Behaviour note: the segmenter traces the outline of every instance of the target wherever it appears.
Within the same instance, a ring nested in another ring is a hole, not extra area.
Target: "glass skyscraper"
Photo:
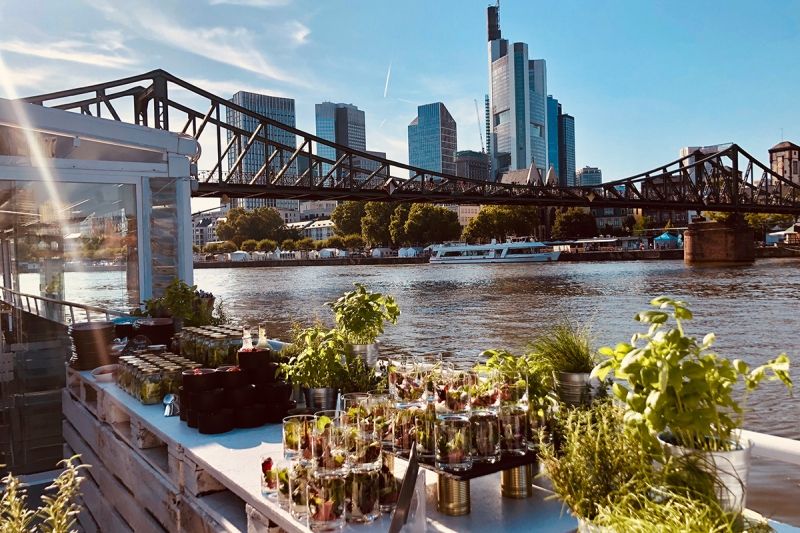
[[[456,165],[455,160],[457,145],[457,134],[456,123],[443,103],[435,103],[418,106],[418,114],[408,127],[408,137],[409,165],[429,170],[452,175],[456,175]]]
[[[316,136],[357,150],[366,151],[365,113],[353,104],[324,102],[315,105],[316,127]],[[340,155],[333,147],[322,145],[317,145],[317,155],[336,161]],[[322,163],[322,173],[326,174],[332,168],[330,164]]]
[[[547,129],[548,159],[550,166],[554,168],[555,175],[559,176],[559,142],[558,131],[559,121],[558,119],[560,107],[559,101],[551,96],[547,96]]]
[[[489,82],[489,112],[491,131],[490,137],[487,141],[492,161],[492,169],[496,176],[505,171],[529,168],[533,162],[544,176],[549,166],[548,156],[547,91],[546,64],[544,60],[529,60],[527,43],[512,43],[502,38],[499,23],[499,6],[490,6],[487,12],[488,28]]]
[[[558,110],[558,119],[559,125],[558,130],[559,172],[559,181],[561,186],[576,186],[575,142],[575,136],[574,117],[568,114],[561,113],[561,107],[559,103]]]
[[[576,172],[576,186],[591,186],[600,185],[602,182],[602,172],[600,168],[586,166]]]
[[[243,91],[239,91],[229,100],[237,105],[292,127],[295,127],[295,99],[278,97]],[[247,182],[260,170],[266,159],[274,150],[259,142],[254,142],[244,157],[240,169],[231,179],[235,182]],[[300,203],[296,200],[282,200],[258,198],[231,198],[231,207],[241,207],[248,209],[264,206],[276,207],[284,209],[297,209]],[[226,116],[227,123],[250,132],[254,131],[258,124],[257,119],[227,107]],[[267,138],[291,147],[296,147],[295,135],[273,126],[267,126]],[[230,169],[238,157],[240,148],[235,142],[228,154],[228,164]],[[277,173],[283,165],[277,156],[270,166],[268,173]],[[287,172],[291,175],[297,175],[297,165],[293,164]],[[229,141],[232,133],[228,132]],[[265,155],[265,148],[269,151]]]

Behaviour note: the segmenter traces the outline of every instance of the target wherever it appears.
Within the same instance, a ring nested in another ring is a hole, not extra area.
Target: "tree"
[[[200,253],[201,251],[201,247],[198,245],[193,245],[192,247],[193,253]]]
[[[213,242],[206,244],[203,249],[204,253],[213,254],[218,253],[219,251],[219,243]]]
[[[358,234],[351,234],[343,237],[343,246],[349,250],[363,249],[365,246],[365,242],[362,236]]]
[[[364,216],[361,220],[361,233],[368,246],[387,245],[392,245],[392,240],[389,228],[391,217],[396,207],[396,204],[385,202],[367,202],[364,208]]]
[[[232,241],[225,241],[219,245],[219,252],[224,253],[230,253],[236,251],[238,247],[236,243]]]
[[[633,215],[628,214],[623,223],[623,227],[626,231],[627,235],[634,235],[634,230],[637,224],[637,218]]]
[[[507,206],[490,205],[482,207],[478,214],[467,224],[462,234],[463,238],[470,242],[495,240],[502,241],[508,236],[514,235],[521,236],[534,235],[539,225],[539,212],[536,207],[526,206]]]
[[[342,236],[334,235],[327,239],[326,247],[333,248],[341,249],[345,248],[345,240]],[[360,234],[359,237],[360,239]]]
[[[401,203],[395,209],[390,218],[389,231],[391,239],[394,243],[400,245],[409,243],[405,233],[405,226],[412,204],[406,203]]]
[[[258,241],[254,239],[247,239],[241,243],[241,249],[248,252],[252,252],[256,250],[258,245]]]
[[[245,240],[253,239],[257,241],[267,238],[277,240],[289,237],[288,231],[282,218],[276,209],[269,207],[261,207],[251,210],[246,210],[242,208],[234,208],[229,211],[225,220],[220,220],[216,231],[220,239],[234,241],[238,246]]]
[[[258,251],[267,252],[271,252],[275,250],[277,246],[277,241],[270,239],[263,239],[258,241],[257,248]]]
[[[748,213],[743,216],[747,224],[754,230],[754,236],[760,240],[765,240],[767,232],[776,226],[783,228],[787,228],[795,223],[795,217],[792,215],[768,213]]]
[[[597,234],[597,230],[595,217],[590,213],[584,211],[580,208],[570,208],[565,211],[557,212],[552,231],[552,237],[555,239],[569,239],[595,237]]]
[[[461,227],[458,221],[458,215],[453,211],[444,207],[423,203],[416,203],[411,206],[404,228],[405,239],[410,243],[421,244],[440,243],[445,241],[457,239],[461,232]]]
[[[362,231],[362,219],[365,213],[365,203],[357,201],[346,201],[337,205],[331,215],[331,219],[334,223],[335,227],[335,233],[338,235],[344,235],[356,233],[360,234]]]
[[[291,239],[286,239],[282,241],[280,246],[281,250],[288,251],[292,251],[297,249],[297,245],[295,240]]]
[[[305,237],[295,242],[297,249],[306,251],[314,249],[314,240],[309,237]]]

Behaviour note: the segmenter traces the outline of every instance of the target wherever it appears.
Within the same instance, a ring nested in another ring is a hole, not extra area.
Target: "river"
[[[228,313],[237,320],[251,322],[267,321],[275,337],[284,338],[293,320],[308,323],[318,318],[332,325],[332,314],[324,305],[352,287],[353,282],[363,282],[369,289],[395,295],[402,312],[397,325],[387,329],[382,341],[388,351],[475,361],[482,350],[496,346],[520,351],[535,333],[564,317],[589,325],[598,346],[626,341],[643,327],[632,319],[635,312],[646,308],[650,299],[661,294],[688,300],[696,317],[688,325],[689,332],[700,337],[710,331],[716,332],[718,353],[757,364],[785,351],[793,358],[792,377],[800,384],[800,352],[797,348],[800,319],[800,261],[792,259],[768,259],[748,266],[717,268],[686,267],[681,261],[645,261],[511,265],[435,265],[204,269],[195,270],[195,284],[221,298]],[[766,516],[800,525],[800,467],[754,459],[748,504]],[[749,398],[746,428],[800,440],[800,398],[791,398],[783,387],[766,382]],[[94,287],[107,287],[114,283],[96,282],[115,273],[72,274],[94,278]],[[77,279],[68,279],[66,285],[86,296]],[[97,304],[109,303],[106,293]]]

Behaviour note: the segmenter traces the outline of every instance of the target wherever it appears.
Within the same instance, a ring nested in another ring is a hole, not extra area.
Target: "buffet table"
[[[163,417],[163,406],[142,404],[112,383],[99,382],[88,372],[69,371],[67,387],[63,394],[65,454],[81,453],[83,462],[91,465],[82,488],[84,509],[78,519],[84,531],[200,531],[204,532],[231,531],[266,532],[280,529],[290,532],[308,532],[308,528],[296,520],[274,500],[263,496],[260,491],[260,457],[264,455],[282,456],[281,425],[272,424],[252,429],[238,429],[221,435],[204,435],[189,427],[177,417]],[[550,492],[535,486],[532,498],[516,500],[500,497],[500,473],[471,480],[472,507],[469,516],[451,517],[437,512],[435,499],[437,475],[426,471],[427,491],[426,518],[428,531],[522,531],[563,532],[573,530],[578,523],[562,509],[560,501],[546,499]],[[370,533],[388,530],[391,516],[384,514],[380,519],[368,525],[348,524],[344,531]]]

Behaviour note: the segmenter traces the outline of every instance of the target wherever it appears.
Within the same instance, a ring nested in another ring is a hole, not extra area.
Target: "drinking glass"
[[[435,429],[436,447],[436,463],[438,468],[446,471],[457,472],[469,470],[472,466],[471,450],[472,444],[470,417],[462,414],[447,414],[438,417]]]
[[[378,392],[370,392],[367,401],[367,408],[369,412],[369,422],[371,423],[372,429],[377,435],[383,446],[391,447],[392,443],[391,423],[394,406],[391,397],[388,393]],[[366,430],[370,430],[367,426]]]
[[[411,454],[410,453],[416,437],[416,420],[422,409],[417,405],[412,404],[404,407],[399,407],[394,411],[393,426],[393,449],[396,454],[405,455]]]
[[[360,465],[350,469],[346,482],[346,518],[347,522],[368,523],[373,521],[380,516],[380,499],[381,468],[379,464],[378,468],[364,468]]]
[[[527,420],[528,416],[526,407],[521,405],[502,405],[498,411],[498,416],[500,432],[500,440],[501,450],[504,454],[513,455],[523,455],[528,451],[527,434]]]
[[[294,459],[307,460],[311,460],[311,438],[314,425],[315,417],[311,415],[294,415],[283,418],[283,437],[284,457],[290,460]]]
[[[498,413],[494,410],[487,410],[475,410],[471,411],[470,416],[472,439],[472,458],[474,462],[494,463],[500,459],[500,441]]]
[[[308,499],[308,483],[313,470],[312,465],[298,460],[291,461],[288,477],[290,498],[289,507],[293,516],[300,520],[304,520],[308,514],[307,497]]]
[[[325,469],[316,469],[312,472],[308,485],[308,496],[307,507],[309,528],[313,531],[333,531],[343,529],[345,522],[346,490],[346,474]]]
[[[366,424],[368,416],[368,403],[369,393],[355,392],[357,393],[347,393],[342,396],[342,415],[345,423]]]

